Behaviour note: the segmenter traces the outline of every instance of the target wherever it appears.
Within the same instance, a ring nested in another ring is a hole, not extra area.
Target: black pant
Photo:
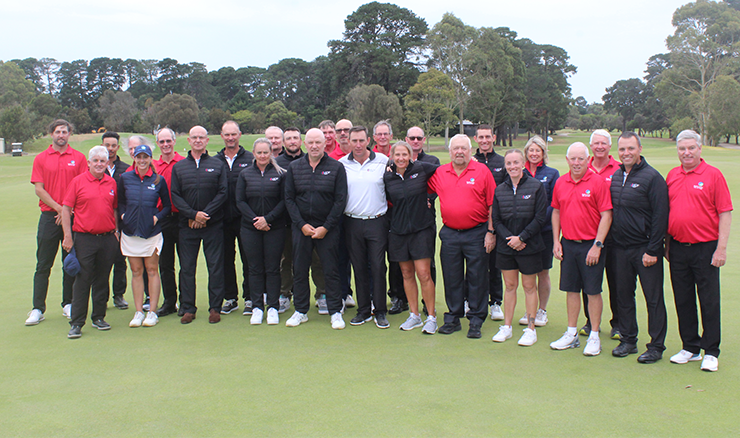
[[[345,218],[340,219],[340,230],[338,264],[338,272],[340,280],[342,299],[344,299],[352,293],[351,284],[351,267],[349,253],[347,248],[346,235],[343,230]]]
[[[33,308],[40,310],[43,314],[46,309],[46,299],[48,291],[49,278],[54,261],[63,238],[63,231],[61,225],[56,225],[55,220],[56,212],[42,212],[39,220],[37,234],[37,263],[34,277],[33,292]],[[63,271],[62,301],[61,306],[63,307],[72,301],[74,278]],[[62,248],[61,260],[63,262],[68,253]]]
[[[720,269],[711,265],[712,257],[717,247],[717,241],[706,242],[687,246],[672,239],[669,246],[670,273],[679,325],[679,331],[682,341],[683,349],[697,355],[702,348],[705,353],[717,357],[721,354],[719,349],[721,332],[720,315]],[[698,295],[703,332],[699,337],[698,330],[698,321],[696,301]]]
[[[376,314],[387,314],[386,295],[386,266],[385,261],[388,242],[388,219],[385,215],[379,218],[366,220],[344,217],[344,224],[347,247],[354,272],[357,301],[357,313],[366,317],[371,314],[371,298],[374,305]],[[370,279],[372,279],[372,291],[370,287]],[[368,274],[368,264],[370,268]]]
[[[467,314],[470,324],[481,325],[487,316],[488,282],[488,271],[486,267],[488,256],[485,250],[484,243],[487,230],[484,223],[471,229],[458,231],[443,225],[439,234],[441,242],[440,256],[445,292],[445,298],[449,311],[444,314],[444,323],[453,323],[465,316],[464,304],[465,300],[465,283],[467,286],[467,298],[470,309]]]
[[[80,271],[74,283],[71,312],[71,325],[84,326],[87,317],[90,294],[92,287],[92,312],[91,317],[92,321],[104,319],[109,295],[109,278],[112,265],[115,259],[117,249],[119,242],[114,234],[96,235],[84,233],[74,233],[74,246],[80,266]]]
[[[496,247],[488,255],[488,272],[489,270],[488,280],[489,304],[493,305],[496,304],[501,305],[503,298],[503,284],[501,271],[496,266]]]
[[[617,288],[616,292],[619,308],[619,328],[621,336],[621,341],[632,344],[637,344],[638,327],[636,313],[635,295],[636,285],[636,277],[639,276],[640,281],[647,306],[648,320],[648,332],[651,338],[651,342],[647,344],[647,348],[661,352],[665,350],[664,342],[667,330],[667,317],[663,290],[664,274],[662,257],[659,257],[657,263],[649,267],[644,266],[642,258],[647,248],[645,246],[627,249],[616,247],[613,253],[616,259],[620,261],[616,266]]]
[[[323,269],[326,288],[325,290],[328,309],[331,315],[342,310],[341,293],[337,264],[338,254],[339,230],[335,228],[329,230],[323,239],[313,239],[304,235],[298,225],[292,224],[293,262],[294,284],[293,290],[295,310],[304,314],[308,312],[310,305],[310,293],[308,275],[314,249],[318,253]]]
[[[239,252],[242,263],[242,272],[243,276],[242,287],[243,292],[242,296],[246,300],[250,299],[248,275],[248,253],[245,252],[242,240],[241,227],[241,217],[238,217],[234,220],[228,221],[224,220],[223,224],[224,240],[224,286],[225,292],[224,296],[226,300],[238,299],[238,289],[235,263],[236,255],[235,239],[238,244]]]
[[[284,227],[272,229],[266,232],[247,227],[241,227],[241,242],[243,249],[247,254],[249,290],[253,308],[258,308],[264,310],[263,294],[267,294],[267,307],[279,309],[280,283],[280,262],[286,231]]]
[[[610,322],[610,326],[614,329],[618,329],[620,325],[620,320],[619,307],[617,293],[617,279],[618,259],[615,254],[615,246],[612,242],[607,242],[604,249],[605,257],[605,270],[609,294],[609,304],[612,316]],[[590,317],[588,311],[588,295],[582,293],[584,314],[586,318],[586,325],[590,330],[591,326]]]
[[[197,261],[201,240],[203,241],[203,247],[208,269],[209,310],[220,312],[224,297],[223,252],[223,225],[220,221],[199,229],[192,229],[186,226],[180,227],[179,238],[179,248],[180,270],[179,274],[180,288],[180,301],[182,313],[195,313],[197,309],[196,305],[196,284],[195,280]]]
[[[161,227],[163,238],[163,245],[159,260],[159,267],[162,286],[162,295],[164,299],[162,306],[175,306],[177,299],[177,286],[175,272],[175,256],[179,251],[179,213],[170,213],[162,222]]]
[[[113,296],[123,296],[127,287],[127,270],[126,257],[121,254],[120,246],[119,244],[113,266],[113,275],[112,288]]]
[[[292,226],[288,226],[286,232],[285,243],[281,265],[281,293],[286,296],[291,296],[293,287],[293,259]],[[323,269],[317,253],[314,249],[312,255],[312,259],[310,269],[311,273],[311,277],[315,287],[315,292],[317,297],[321,295],[325,294],[325,286]],[[347,255],[347,263],[349,263],[349,259]]]

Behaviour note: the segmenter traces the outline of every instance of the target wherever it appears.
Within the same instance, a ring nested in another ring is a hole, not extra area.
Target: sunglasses
[[[422,136],[409,136],[408,139],[414,141],[421,141],[425,138]]]
[[[349,128],[345,128],[343,129],[336,129],[336,132],[339,133],[349,132],[350,130]]]

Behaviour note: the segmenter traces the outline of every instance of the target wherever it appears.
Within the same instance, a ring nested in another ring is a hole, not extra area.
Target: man
[[[443,334],[450,334],[461,329],[460,318],[466,316],[465,307],[465,284],[467,284],[467,299],[470,309],[467,313],[469,323],[468,338],[480,338],[482,325],[487,314],[487,271],[485,267],[488,255],[495,247],[491,210],[496,185],[490,172],[485,166],[471,159],[472,146],[469,138],[463,134],[458,134],[451,139],[449,148],[451,163],[441,166],[428,182],[430,191],[436,193],[440,199],[441,214],[444,225],[439,234],[441,241],[440,258],[442,266],[446,302],[449,310],[444,316],[444,324],[438,331]]]
[[[682,350],[669,360],[678,364],[702,360],[700,352],[704,350],[705,355],[701,365],[702,371],[717,372],[720,340],[720,275],[719,268],[725,265],[731,221],[732,201],[725,178],[718,169],[707,164],[701,157],[701,137],[691,129],[680,132],[676,139],[678,155],[681,165],[671,170],[666,177],[670,207],[667,244],[667,253],[682,345]],[[698,335],[697,296],[700,304],[702,327],[702,335]]]
[[[277,157],[284,151],[283,142],[284,141],[283,134],[283,130],[276,126],[269,126],[265,131],[265,137],[270,141],[273,157]]]
[[[612,143],[611,135],[607,130],[597,129],[592,134],[590,138],[590,148],[593,155],[588,164],[589,169],[601,177],[609,188],[613,174],[621,164],[609,154]],[[610,338],[620,340],[619,325],[619,310],[618,299],[616,295],[617,286],[616,281],[617,258],[613,254],[615,246],[610,235],[607,235],[605,243],[605,269],[609,291],[609,299],[612,316],[610,323],[611,327]],[[588,295],[583,294],[584,311],[587,321],[580,331],[581,335],[588,336],[591,329],[591,323],[589,315]]]
[[[161,226],[163,239],[163,245],[159,260],[159,267],[162,286],[162,293],[164,300],[157,313],[161,317],[177,312],[177,286],[175,272],[175,255],[179,246],[179,211],[173,203],[170,213],[162,220]],[[156,133],[156,141],[161,151],[161,159],[152,161],[156,171],[167,183],[171,198],[172,188],[172,171],[175,164],[185,158],[175,151],[176,136],[173,130],[166,127]]]
[[[108,150],[109,160],[107,165],[106,174],[112,177],[117,184],[121,175],[126,172],[130,165],[122,161],[117,154],[119,147],[120,136],[117,132],[107,131],[102,136],[102,144]],[[119,245],[113,267],[113,299],[115,307],[122,310],[128,309],[128,304],[123,297],[127,286],[127,269],[126,258],[121,254]]]
[[[426,138],[423,129],[417,126],[410,127],[404,140],[412,147],[413,157],[414,161],[418,160],[438,165],[440,165],[439,159],[435,156],[427,154],[423,151]]]
[[[393,137],[391,123],[387,120],[382,120],[373,127],[373,138],[376,144],[372,152],[380,153],[384,155],[389,156],[391,144],[390,144]]]
[[[494,149],[494,143],[496,139],[493,129],[490,125],[482,124],[477,127],[474,139],[478,146],[478,149],[474,157],[479,162],[486,165],[491,172],[497,186],[503,182],[507,175],[504,163],[504,157],[496,153]],[[501,272],[496,266],[496,250],[489,252],[488,259],[489,282],[488,285],[489,292],[490,316],[492,320],[504,320],[504,314],[501,308],[503,296],[503,285],[501,276]]]
[[[318,126],[324,135],[326,140],[325,152],[330,155],[339,145],[336,139],[335,123],[331,120],[323,120]]]
[[[341,119],[336,124],[335,130],[337,138],[337,147],[328,155],[337,160],[338,160],[349,153],[351,149],[349,142],[349,131],[353,126],[352,122],[346,119]]]
[[[601,296],[604,264],[603,242],[609,230],[612,218],[612,208],[608,186],[594,173],[587,168],[589,150],[583,143],[577,142],[570,145],[566,153],[566,157],[570,171],[558,179],[554,188],[552,202],[553,254],[561,263],[560,290],[567,292],[567,313],[568,325],[567,330],[560,339],[551,343],[550,348],[558,350],[580,347],[576,323],[580,310],[581,292],[590,295],[588,303],[592,326],[586,346],[582,353],[587,356],[597,356],[601,351],[599,328],[603,304]],[[563,238],[561,243],[560,237],[561,229]]]
[[[224,296],[223,233],[224,204],[226,200],[228,189],[226,166],[219,160],[209,156],[206,149],[209,139],[206,129],[201,126],[194,126],[189,132],[188,142],[191,147],[187,158],[176,163],[172,170],[172,201],[180,213],[179,248],[180,270],[179,274],[180,286],[180,300],[182,313],[181,324],[189,324],[195,319],[196,307],[196,288],[195,275],[200,244],[203,240],[204,253],[208,267],[209,315],[209,323],[217,323],[221,321],[220,312]]]
[[[337,267],[339,232],[339,223],[346,204],[347,182],[344,167],[325,153],[325,141],[323,133],[319,129],[313,128],[308,131],[304,141],[307,151],[304,157],[291,163],[285,178],[285,202],[292,221],[294,292],[295,313],[286,321],[286,326],[295,327],[308,320],[306,315],[310,305],[310,297],[308,275],[312,252],[315,248],[320,258],[324,271],[328,312],[331,314],[332,329],[343,329],[345,325],[341,312],[343,308]]]
[[[84,155],[67,144],[73,128],[67,120],[57,119],[50,124],[48,131],[52,139],[52,144],[44,151],[35,157],[32,169],[31,182],[34,186],[36,195],[39,199],[39,205],[41,212],[37,232],[37,263],[33,283],[33,308],[25,322],[26,325],[36,325],[44,320],[50,273],[57,253],[64,236],[62,226],[62,204],[68,186],[75,177],[87,171],[87,161]],[[62,301],[63,315],[70,318],[74,278],[63,271]],[[62,261],[67,257],[67,250],[62,251]]]
[[[638,331],[635,300],[636,277],[639,277],[647,306],[648,318],[648,331],[652,340],[647,345],[647,351],[638,357],[638,362],[648,364],[660,360],[665,349],[664,342],[667,330],[667,317],[663,294],[664,271],[661,258],[664,251],[663,244],[668,222],[668,198],[666,182],[657,170],[650,166],[641,154],[642,150],[640,139],[635,133],[627,131],[618,138],[618,150],[621,166],[613,175],[610,187],[613,210],[613,218],[610,233],[614,247],[613,254],[615,259],[620,261],[616,266],[617,287],[616,294],[619,306],[621,343],[611,351],[615,358],[637,353],[637,337]]]
[[[369,142],[367,129],[363,126],[356,126],[350,129],[349,138],[352,148],[351,152],[339,161],[345,167],[348,193],[343,222],[346,239],[346,247],[354,269],[358,308],[356,316],[350,321],[350,325],[361,325],[370,320],[372,312],[377,327],[384,329],[390,326],[386,316],[386,272],[385,255],[388,243],[389,223],[386,214],[388,209],[383,178],[388,164],[388,156],[369,151]],[[374,313],[371,308],[371,298],[374,305]],[[369,289],[372,280],[373,291]],[[370,274],[368,278],[368,265]]]
[[[71,312],[70,330],[67,337],[73,339],[81,337],[81,329],[87,317],[90,292],[92,286],[92,326],[100,330],[109,330],[110,326],[105,320],[107,302],[109,295],[109,277],[111,268],[116,256],[119,238],[117,226],[117,186],[114,180],[105,173],[109,157],[108,150],[102,146],[95,146],[90,150],[88,164],[90,170],[74,178],[69,185],[64,201],[62,225],[64,232],[63,248],[69,252],[74,247],[80,268],[74,284]],[[72,224],[72,214],[74,210],[74,224]]]
[[[225,146],[215,157],[226,165],[228,187],[227,200],[224,206],[223,236],[224,246],[224,279],[225,301],[221,308],[221,314],[228,314],[238,308],[238,289],[235,262],[236,253],[235,242],[236,240],[242,264],[243,281],[242,286],[245,308],[249,305],[248,267],[245,253],[242,246],[241,230],[241,216],[236,204],[236,185],[241,171],[252,164],[254,160],[254,155],[242,147],[239,143],[242,134],[237,123],[231,120],[224,123],[220,134]]]

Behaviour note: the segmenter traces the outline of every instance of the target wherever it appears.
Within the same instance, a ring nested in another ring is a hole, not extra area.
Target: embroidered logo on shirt
[[[328,175],[332,172],[330,171],[322,171],[321,174],[324,175]]]
[[[409,179],[413,179],[417,177],[418,177],[419,174],[417,173],[414,174],[409,177]]]
[[[115,196],[114,190],[110,190],[109,194],[112,196]]]
[[[250,164],[246,163],[241,163],[240,162],[239,167],[246,167]]]
[[[473,178],[471,177],[469,181],[466,181],[467,184],[474,185],[475,183],[475,178]]]
[[[590,198],[591,194],[591,192],[588,188],[582,195],[582,197]]]
[[[632,183],[631,186],[633,188],[637,188],[641,185],[638,183]]]
[[[692,187],[699,190],[703,190],[704,186],[704,183],[702,182],[700,182],[695,185]]]
[[[270,181],[278,181],[279,179],[279,177],[274,177],[270,178]]]
[[[213,172],[216,170],[213,168],[206,168],[205,171],[208,172]]]
[[[76,164],[75,160],[71,160],[68,164],[68,166],[75,166]]]
[[[147,189],[152,190],[156,190],[156,186],[153,182],[151,185],[147,187]]]
[[[530,199],[532,195],[530,194],[526,195],[522,195],[522,199]]]
[[[547,176],[544,176],[541,181],[542,182],[546,182],[548,178]]]
[[[500,172],[504,169],[501,167],[497,168],[492,169],[495,171],[493,172]]]

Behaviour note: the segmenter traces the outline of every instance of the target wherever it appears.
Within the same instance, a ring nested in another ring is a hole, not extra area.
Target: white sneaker
[[[583,353],[586,356],[596,356],[600,354],[601,350],[601,345],[600,338],[596,335],[591,334],[587,340],[586,345],[584,348]]]
[[[63,307],[63,313],[62,311],[63,316],[67,318],[67,319],[71,319],[71,304],[68,304]]]
[[[410,315],[404,323],[400,325],[400,329],[405,331],[409,331],[415,328],[422,327],[423,323],[420,317],[420,315],[416,315],[410,312]]]
[[[36,325],[38,324],[45,319],[43,313],[38,309],[34,309],[28,313],[28,317],[25,322],[26,327],[27,326]]]
[[[329,314],[329,312],[327,304],[325,295],[322,295],[321,297],[316,300],[316,302],[318,309],[318,313],[321,315],[325,315]]]
[[[268,325],[277,325],[279,322],[279,313],[277,309],[273,308],[269,308],[267,312],[267,314],[266,321]]]
[[[258,325],[262,324],[262,321],[264,312],[259,308],[255,307],[252,311],[252,315],[250,319],[250,324],[253,325]]]
[[[528,315],[526,313],[520,318],[519,322],[518,320],[519,325],[528,325]]]
[[[511,326],[501,325],[497,333],[493,336],[492,341],[497,342],[503,342],[512,337],[512,328]]]
[[[149,311],[146,316],[144,320],[142,325],[145,327],[152,327],[158,324],[158,317],[156,313],[151,311]]]
[[[718,358],[711,355],[705,354],[704,358],[701,364],[701,370],[710,372],[714,372],[718,370]]]
[[[580,346],[580,342],[577,331],[574,335],[571,335],[566,331],[561,338],[555,341],[550,344],[551,349],[558,350],[563,350],[571,348],[576,348]]]
[[[422,333],[431,335],[436,333],[438,329],[436,317],[432,316],[427,316],[427,318],[422,329]]]
[[[339,330],[344,329],[345,327],[345,323],[340,312],[335,312],[331,317],[331,323],[332,329]]]
[[[352,296],[353,295],[348,295],[344,301],[344,304],[346,308],[352,308],[356,307],[356,303]]]
[[[525,328],[521,337],[518,342],[518,345],[523,346],[530,346],[537,342],[537,335],[535,330],[529,328]]]
[[[279,298],[279,306],[278,313],[283,313],[290,308],[291,302],[290,298],[287,297],[281,294]]]
[[[467,315],[470,310],[470,309],[467,299],[464,303],[464,314]]]
[[[691,361],[698,361],[702,360],[701,354],[694,354],[686,350],[682,349],[680,352],[674,355],[670,358],[670,362],[677,364],[685,364]]]
[[[542,327],[546,325],[548,321],[547,314],[546,310],[540,309],[538,309],[536,314],[535,321],[535,326],[540,327]]]
[[[141,327],[142,324],[145,319],[145,314],[142,312],[136,311],[134,316],[132,320],[130,321],[129,326],[130,327],[134,328]]]
[[[502,310],[501,309],[500,305],[496,304],[494,304],[490,306],[490,318],[493,320],[504,320],[504,314]]]
[[[296,327],[299,325],[308,321],[308,319],[307,315],[297,311],[286,321],[286,326],[289,327]]]

